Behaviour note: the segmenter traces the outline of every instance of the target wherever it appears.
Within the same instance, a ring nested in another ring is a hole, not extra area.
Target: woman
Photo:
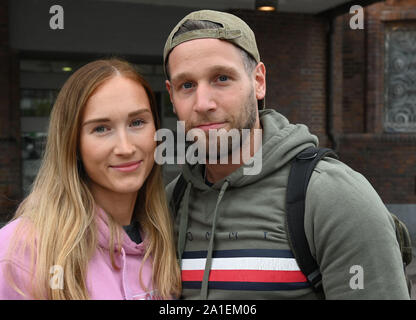
[[[170,215],[167,208],[161,176],[161,169],[154,161],[153,153],[156,147],[153,134],[159,127],[155,98],[148,84],[128,63],[117,59],[93,61],[74,73],[62,87],[51,114],[48,137],[44,158],[31,192],[19,207],[13,220],[0,230],[0,299],[132,299],[173,298],[180,293],[180,272],[176,261]],[[122,227],[133,230],[130,238]]]

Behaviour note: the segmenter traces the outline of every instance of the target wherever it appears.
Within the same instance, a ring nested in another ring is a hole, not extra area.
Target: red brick
[[[255,32],[261,59],[266,65],[267,83],[266,106],[275,109],[287,117],[291,122],[307,124],[312,133],[317,134],[322,143],[326,145],[327,137],[325,121],[326,117],[326,20],[311,15],[282,13],[278,12],[268,13],[246,10],[233,12],[247,22]]]

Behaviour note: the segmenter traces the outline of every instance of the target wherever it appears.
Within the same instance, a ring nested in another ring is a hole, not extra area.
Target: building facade
[[[255,31],[261,57],[267,68],[267,84],[266,107],[278,110],[292,122],[306,124],[319,138],[321,145],[334,148],[345,163],[365,175],[388,206],[416,229],[416,39],[416,0],[387,0],[383,1],[361,1],[364,11],[364,28],[351,28],[351,20],[355,15],[347,10],[325,10],[316,14],[280,11],[268,13],[245,9],[233,9],[229,11],[243,18]],[[136,64],[156,91],[163,127],[176,128],[176,122],[164,85],[162,54],[164,42],[171,28],[193,8],[158,6],[118,1],[75,1],[0,0],[0,221],[7,221],[30,188],[40,162],[45,139],[49,113],[59,88],[72,72],[85,63],[101,57],[120,56]],[[57,4],[64,8],[64,29],[51,28],[51,7]],[[175,168],[165,167],[167,182],[177,172]]]

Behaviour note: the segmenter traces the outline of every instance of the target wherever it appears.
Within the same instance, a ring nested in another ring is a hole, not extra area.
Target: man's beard
[[[227,147],[225,150],[221,150],[221,139],[219,135],[215,141],[210,141],[208,131],[206,134],[206,149],[207,163],[210,156],[210,144],[214,144],[211,146],[211,150],[216,150],[216,157],[217,163],[222,158],[228,158],[233,152],[239,152],[244,142],[243,138],[250,138],[250,135],[243,135],[243,129],[247,129],[250,130],[254,128],[256,122],[257,116],[257,101],[254,95],[254,90],[253,88],[244,103],[243,109],[238,118],[231,123],[231,127],[229,129],[234,129],[238,130],[238,143],[233,143],[233,139],[230,137],[227,138]]]

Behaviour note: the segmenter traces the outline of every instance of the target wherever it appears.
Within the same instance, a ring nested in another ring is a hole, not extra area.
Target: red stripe
[[[211,270],[210,272],[209,281],[217,281],[240,282],[277,282],[281,283],[292,282],[306,282],[307,280],[303,273],[300,271],[281,271],[259,270]],[[204,270],[182,270],[182,281],[202,281],[203,277]]]

